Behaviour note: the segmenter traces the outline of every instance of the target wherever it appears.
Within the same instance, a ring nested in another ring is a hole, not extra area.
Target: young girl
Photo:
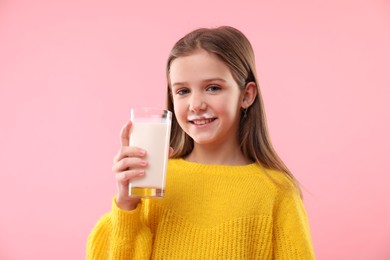
[[[235,28],[225,26],[213,29],[198,29],[186,35],[174,45],[167,63],[167,89],[168,109],[173,111],[171,138],[171,159],[169,160],[165,195],[163,199],[140,199],[128,196],[128,183],[147,174],[147,152],[140,148],[129,147],[130,122],[123,127],[121,133],[121,148],[114,160],[113,170],[116,174],[118,192],[113,200],[111,212],[101,218],[89,236],[87,247],[87,259],[94,259],[289,259],[315,259],[312,246],[308,223],[297,182],[273,149],[268,134],[263,106],[256,74],[254,54],[248,39]]]

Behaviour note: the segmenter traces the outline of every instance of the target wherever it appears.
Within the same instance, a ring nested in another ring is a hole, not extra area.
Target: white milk
[[[147,150],[146,159],[148,162],[148,166],[145,171],[145,176],[131,180],[131,187],[138,187],[157,188],[165,190],[165,176],[169,151],[170,127],[170,121],[162,119],[157,122],[133,122],[130,137],[130,146],[134,146]]]

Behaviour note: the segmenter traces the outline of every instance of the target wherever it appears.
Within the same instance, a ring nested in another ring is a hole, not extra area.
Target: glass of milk
[[[146,150],[146,159],[148,162],[144,177],[133,179],[129,185],[129,195],[137,197],[163,197],[165,189],[165,180],[167,165],[169,154],[170,135],[172,115],[171,111],[155,108],[133,108],[131,111],[131,117],[132,125],[130,135],[130,146],[135,146]]]

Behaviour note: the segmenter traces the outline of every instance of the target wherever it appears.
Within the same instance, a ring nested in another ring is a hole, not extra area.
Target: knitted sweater
[[[266,170],[268,175],[256,164],[237,166],[208,165],[189,162],[182,159],[169,159],[165,196],[161,199],[142,199],[136,210],[126,211],[118,208],[114,199],[111,211],[100,219],[89,236],[87,246],[87,259],[173,259],[177,260],[194,259],[279,259],[298,260],[315,259],[305,210],[299,194],[284,174],[274,170]],[[276,186],[275,181],[281,184]]]

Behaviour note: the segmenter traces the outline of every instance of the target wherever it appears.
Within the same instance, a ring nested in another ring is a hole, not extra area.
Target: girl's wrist
[[[123,210],[130,211],[136,209],[138,204],[140,200],[139,198],[127,199],[123,199],[118,196],[115,201],[118,207]]]

